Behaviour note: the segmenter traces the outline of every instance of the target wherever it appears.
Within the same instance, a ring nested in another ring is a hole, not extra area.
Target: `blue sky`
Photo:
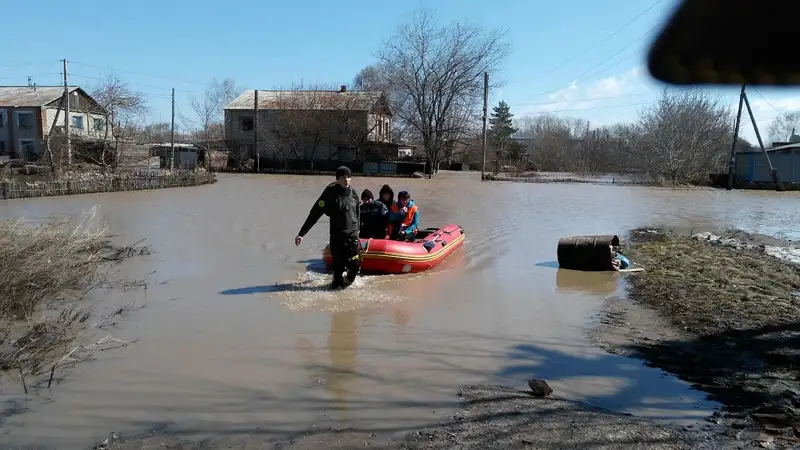
[[[667,18],[677,0],[499,0],[495,3],[480,0],[421,0],[398,2],[301,0],[297,1],[205,2],[181,0],[139,0],[131,2],[82,3],[47,0],[25,0],[3,6],[8,17],[36,17],[36,29],[30,29],[30,20],[10,20],[3,23],[7,34],[21,39],[5,46],[0,57],[0,85],[26,85],[28,76],[41,85],[61,84],[61,58],[69,60],[70,83],[89,88],[110,71],[147,96],[152,109],[150,121],[169,121],[171,87],[176,89],[177,112],[190,117],[189,98],[201,96],[210,79],[233,77],[242,88],[274,89],[298,83],[349,84],[359,69],[370,63],[382,40],[392,35],[398,24],[407,21],[417,6],[433,8],[443,21],[465,20],[490,28],[506,28],[512,51],[501,74],[490,74],[505,81],[506,85],[490,94],[490,105],[505,99],[517,117],[551,111],[558,115],[580,117],[595,125],[635,119],[638,110],[655,100],[661,88],[644,70],[645,51],[661,22]],[[800,90],[759,89],[750,91],[754,112],[763,131],[776,114],[800,109]],[[716,88],[735,109],[737,88]],[[743,136],[753,139],[752,127],[746,125]]]

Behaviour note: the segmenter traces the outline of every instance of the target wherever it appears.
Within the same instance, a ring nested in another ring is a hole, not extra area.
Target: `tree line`
[[[657,100],[639,111],[638,120],[593,128],[587,120],[544,114],[513,120],[504,101],[493,110],[493,118],[503,124],[490,128],[488,149],[489,157],[497,161],[497,167],[512,165],[522,170],[535,170],[589,174],[612,173],[644,174],[667,183],[708,183],[710,174],[726,173],[733,138],[734,114],[721,99],[699,89],[672,89],[666,88]],[[473,143],[466,152],[464,160],[473,163],[479,160],[481,149]],[[518,138],[512,146],[498,147],[498,142],[507,140],[512,134]],[[750,149],[750,143],[740,138],[737,142],[738,149]],[[490,139],[499,133],[503,139]]]

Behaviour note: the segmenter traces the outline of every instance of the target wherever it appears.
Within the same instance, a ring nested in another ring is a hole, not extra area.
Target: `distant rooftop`
[[[382,91],[335,91],[301,90],[258,90],[258,108],[266,110],[305,109],[334,110],[338,109],[347,110],[360,110],[367,111],[372,109],[381,97]],[[254,96],[255,90],[247,90],[227,105],[224,109],[231,110],[252,110],[254,106]]]
[[[0,86],[0,106],[21,107],[41,107],[59,99],[63,94],[64,90],[63,86],[38,86],[34,87],[26,86]],[[72,85],[69,89],[70,93],[81,88]]]

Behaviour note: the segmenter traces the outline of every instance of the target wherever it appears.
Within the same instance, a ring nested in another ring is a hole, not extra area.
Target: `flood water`
[[[383,183],[409,190],[420,207],[423,227],[456,222],[464,227],[468,238],[463,248],[432,273],[360,278],[352,288],[339,292],[326,291],[329,276],[319,273],[321,252],[327,240],[327,219],[322,219],[297,249],[292,240],[321,189],[331,180],[326,177],[222,175],[218,184],[201,187],[0,202],[0,216],[43,220],[51,216],[76,215],[96,204],[121,245],[144,240],[154,252],[126,262],[116,269],[133,278],[150,275],[147,292],[115,292],[105,302],[136,301],[146,307],[131,313],[111,332],[117,339],[140,340],[131,346],[98,354],[97,359],[69,371],[67,380],[44,394],[24,400],[18,382],[5,380],[0,386],[3,404],[18,400],[31,411],[8,417],[0,430],[0,440],[7,446],[37,443],[62,449],[80,448],[103,439],[109,432],[134,433],[157,428],[193,436],[221,433],[284,433],[331,426],[376,430],[403,430],[444,419],[457,405],[457,390],[463,384],[502,383],[523,388],[529,378],[547,378],[559,395],[662,420],[697,420],[714,407],[683,383],[630,359],[609,355],[592,345],[586,336],[606,297],[620,293],[620,274],[575,274],[555,268],[556,241],[562,236],[619,233],[643,224],[710,229],[731,226],[782,237],[800,239],[800,196],[790,193],[707,190],[680,190],[577,184],[480,183],[478,173],[449,173],[432,180],[354,178],[354,187],[377,192]]]

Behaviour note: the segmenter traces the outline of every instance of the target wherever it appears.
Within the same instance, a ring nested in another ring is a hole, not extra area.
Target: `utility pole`
[[[739,101],[737,114],[735,122],[735,126],[733,140],[731,147],[730,157],[726,190],[732,190],[735,171],[735,151],[740,129],[742,109],[745,96],[745,90],[746,86],[744,83],[741,88]]]
[[[68,63],[66,59],[63,59],[63,73],[64,95],[64,102],[65,116],[64,118],[65,124],[64,128],[65,132],[65,141],[67,156],[67,164],[71,166],[72,159],[70,129],[70,107],[69,98],[68,75],[67,69],[68,67]]]
[[[768,153],[766,150],[762,139],[747,95],[743,88],[742,92],[742,96],[753,126],[759,145],[764,155],[770,169],[771,177],[775,185],[776,191],[784,191],[785,189],[779,178],[777,170],[773,167]]]
[[[484,85],[483,106],[482,129],[482,161],[481,180],[485,179],[486,162],[487,140],[487,122],[488,102],[489,80],[489,76],[488,72],[484,72]]]
[[[174,146],[175,118],[175,90],[176,89],[172,88],[171,93],[171,109],[172,107],[171,116],[171,125],[170,146],[171,150],[170,165],[170,171],[174,170],[174,166],[175,150]]]
[[[259,112],[258,103],[258,89],[254,89],[254,113],[253,136],[253,149],[255,157],[255,162],[256,172],[260,172],[260,156],[258,148],[258,135],[259,125],[258,116]]]

